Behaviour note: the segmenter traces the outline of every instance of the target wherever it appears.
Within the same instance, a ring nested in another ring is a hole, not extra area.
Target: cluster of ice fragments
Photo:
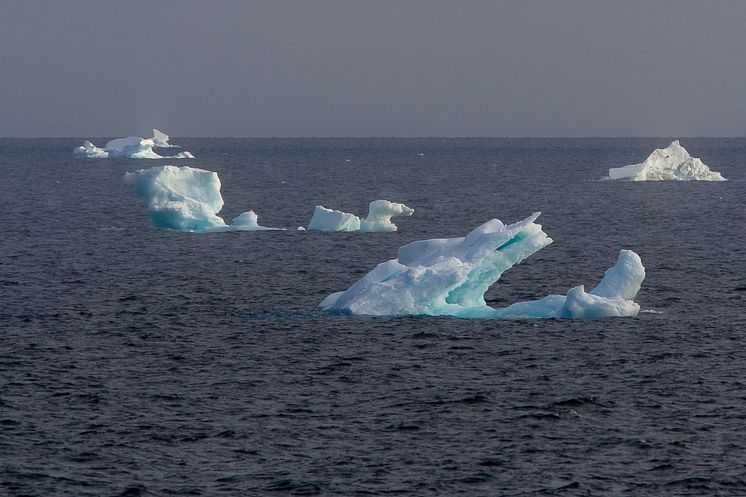
[[[691,180],[710,181],[727,181],[719,172],[712,171],[698,158],[691,157],[685,148],[680,145],[678,139],[663,149],[655,149],[643,163],[630,165],[623,167],[609,169],[608,179],[613,180],[623,179],[633,181]]]
[[[224,202],[220,192],[221,184],[217,173],[187,166],[178,167],[171,165],[167,165],[125,173],[123,180],[135,194],[146,199],[151,220],[155,227],[180,231],[200,232],[276,230],[258,225],[257,216],[253,211],[247,211],[235,218],[229,226],[217,213],[222,209]]]
[[[616,265],[607,271],[599,285],[587,293],[582,285],[570,289],[566,295],[551,295],[535,301],[517,303],[505,308],[491,308],[485,303],[484,293],[508,269],[552,242],[535,221],[540,213],[536,213],[524,220],[507,226],[495,218],[476,228],[465,237],[416,241],[401,247],[395,259],[382,263],[345,291],[331,294],[318,305],[323,310],[342,314],[385,316],[420,315],[491,319],[547,318],[595,318],[619,316],[636,316],[640,306],[633,301],[645,276],[645,271],[638,255],[628,250],[621,250]]]
[[[251,231],[280,229],[258,226],[257,215],[252,211],[245,212],[237,217],[228,226],[218,214],[223,206],[223,199],[220,192],[221,184],[217,173],[187,166],[180,167],[168,165],[144,169],[125,174],[123,179],[135,194],[146,199],[151,219],[155,227],[180,231],[203,232],[212,231]],[[362,220],[355,215],[331,210],[318,206],[308,228],[323,231],[396,231],[397,227],[391,221],[392,216],[413,214],[414,210],[403,204],[390,202],[386,200],[377,200],[370,203],[368,217]]]
[[[607,270],[601,282],[587,293],[582,285],[569,289],[566,295],[550,295],[538,300],[518,303],[502,308],[492,308],[485,303],[484,294],[506,270],[553,242],[536,222],[539,212],[521,221],[507,226],[496,218],[486,222],[464,237],[415,241],[400,248],[396,259],[382,263],[346,290],[329,295],[318,305],[322,310],[333,313],[380,316],[425,315],[480,319],[569,318],[578,319],[637,315],[640,308],[634,301],[646,274],[638,254],[622,249],[615,265]],[[216,172],[184,166],[167,165],[126,173],[123,179],[135,194],[146,199],[152,224],[159,228],[193,232],[253,231],[277,229],[260,226],[254,211],[246,211],[227,224],[218,214],[223,206],[220,180]],[[308,229],[327,231],[396,231],[397,227],[390,221],[392,216],[413,214],[411,207],[378,199],[370,204],[368,217],[362,220],[355,215],[317,207]]]
[[[153,129],[153,137],[149,138],[136,137],[134,136],[124,138],[120,138],[109,141],[104,148],[97,147],[91,142],[87,140],[80,146],[74,149],[73,154],[90,158],[117,158],[122,157],[144,159],[185,158],[195,158],[190,152],[186,151],[181,152],[173,156],[162,156],[156,153],[152,148],[174,148],[179,146],[169,144],[169,136],[157,129]]]
[[[308,226],[309,230],[333,232],[351,232],[355,231],[370,232],[388,232],[397,231],[397,227],[390,219],[395,216],[410,216],[414,213],[413,209],[401,203],[396,203],[385,200],[374,200],[369,205],[368,216],[362,220],[357,216],[353,214],[325,208],[317,205]]]

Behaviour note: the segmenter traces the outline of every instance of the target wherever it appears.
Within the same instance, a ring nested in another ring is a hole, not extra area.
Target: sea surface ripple
[[[746,139],[681,139],[684,147],[731,180],[725,183],[625,183],[597,181],[609,168],[637,162],[672,139],[178,139],[197,159],[169,161],[218,171],[223,185],[226,219],[253,208],[264,225],[288,227],[286,232],[191,234],[151,229],[144,203],[125,189],[122,173],[168,161],[78,159],[70,152],[82,139],[0,139],[0,203],[4,232],[0,240],[0,495],[111,496],[233,495],[656,496],[746,495],[746,311],[746,210],[744,206]],[[461,235],[493,216],[512,223],[534,212],[555,243],[506,273],[486,296],[497,307],[597,282],[623,247],[639,252],[648,274],[638,298],[644,311],[636,318],[583,321],[475,321],[441,318],[367,318],[327,316],[315,307],[329,293],[344,289],[411,240]],[[399,233],[333,234],[295,231],[310,220],[315,204],[365,214],[368,201],[380,198],[407,203],[416,214],[398,220]]]

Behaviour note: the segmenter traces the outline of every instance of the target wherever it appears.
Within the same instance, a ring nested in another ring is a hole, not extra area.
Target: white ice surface
[[[274,229],[260,226],[257,222],[257,215],[252,211],[245,212],[233,220],[233,224],[227,225],[217,213],[223,208],[223,199],[220,193],[221,184],[217,173],[187,166],[166,165],[125,173],[123,179],[133,192],[147,201],[149,214],[153,225],[158,228],[180,231],[202,232],[221,231],[253,231]]]
[[[698,158],[691,157],[684,147],[683,148],[677,139],[664,149],[655,149],[643,163],[635,164],[622,167],[609,169],[608,178],[612,180],[623,179],[633,181],[690,180],[711,181],[727,181],[720,173],[712,171]]]
[[[636,316],[640,306],[632,301],[646,275],[638,255],[628,250],[621,251],[616,265],[607,271],[601,283],[587,294],[582,286],[574,287],[565,295],[552,295],[536,301],[517,303],[505,308],[491,308],[484,302],[484,293],[508,269],[552,242],[535,221],[540,213],[536,213],[524,220],[507,226],[497,219],[486,222],[462,238],[437,239],[412,242],[399,249],[397,258],[380,264],[345,291],[331,294],[320,303],[319,307],[326,311],[345,314],[383,316],[424,315],[487,319],[558,318],[595,318],[617,316]]]
[[[191,152],[187,151],[182,151],[184,152],[180,152],[173,156],[167,157],[170,158],[187,158],[191,159],[195,158],[193,154]]]
[[[353,214],[326,208],[322,206],[316,206],[313,216],[308,226],[309,230],[333,232],[350,232],[354,231],[373,232],[380,232],[397,231],[397,227],[390,219],[396,216],[410,216],[415,210],[401,203],[394,203],[387,200],[376,200],[370,202],[368,216],[362,220],[357,216]]]
[[[163,158],[152,150],[156,143],[151,139],[142,138],[133,136],[131,137],[115,139],[108,142],[104,148],[110,158],[124,157],[150,159]]]
[[[108,158],[108,152],[104,151],[106,150],[96,147],[91,141],[85,140],[81,146],[77,147],[73,151],[75,155],[83,155],[90,158]]]
[[[310,230],[325,231],[329,232],[356,231],[360,231],[360,218],[353,214],[336,210],[328,209],[322,206],[316,206],[314,213],[309,223],[308,228]]]
[[[153,138],[145,138],[132,136],[124,138],[120,138],[109,141],[104,148],[96,147],[94,144],[87,140],[80,146],[74,149],[74,154],[91,158],[117,158],[122,157],[144,159],[187,158],[195,158],[189,151],[181,152],[173,156],[162,156],[156,153],[153,149],[155,147],[165,147],[169,148],[178,147],[169,143],[169,136],[155,129]]]
[[[230,227],[229,227],[231,231],[256,231],[279,230],[281,228],[276,228],[266,227],[258,225],[258,215],[252,211],[248,211],[241,214],[232,220]]]
[[[368,215],[360,224],[360,230],[366,232],[374,232],[397,231],[397,227],[391,220],[392,217],[401,216],[410,216],[414,213],[413,209],[401,203],[395,203],[385,200],[375,200],[370,203]]]
[[[157,129],[153,129],[153,137],[152,139],[156,147],[163,148],[172,148],[179,147],[178,145],[174,145],[169,143],[170,137],[166,134]]]

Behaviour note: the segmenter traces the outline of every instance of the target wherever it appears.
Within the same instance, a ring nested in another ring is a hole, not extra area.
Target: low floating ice
[[[396,216],[411,216],[415,210],[401,203],[395,203],[385,200],[375,200],[370,203],[368,216],[362,220],[356,215],[326,208],[321,206],[316,206],[314,213],[308,227],[309,230],[314,230],[332,232],[350,232],[354,231],[373,232],[384,232],[397,231],[397,227],[390,219]]]
[[[582,285],[570,289],[566,295],[551,295],[535,301],[517,303],[504,308],[491,308],[485,303],[484,294],[508,269],[552,242],[535,221],[540,213],[536,213],[524,220],[507,226],[497,219],[490,220],[472,231],[466,237],[415,241],[400,248],[396,259],[382,263],[345,291],[329,295],[318,306],[328,312],[358,315],[387,316],[420,315],[486,319],[559,318],[595,318],[619,316],[637,316],[640,306],[633,301],[645,276],[645,271],[638,255],[628,250],[622,250],[615,265],[607,271],[599,285],[587,293]]]
[[[169,136],[153,128],[154,135],[152,138],[130,137],[114,139],[108,142],[104,148],[97,147],[91,142],[87,140],[80,146],[74,149],[73,154],[90,158],[117,158],[122,157],[146,159],[181,158],[195,158],[189,151],[181,152],[173,156],[162,156],[153,151],[153,147],[170,148],[179,147],[169,143]]]
[[[224,205],[223,199],[220,193],[221,184],[217,173],[187,166],[178,167],[171,165],[166,165],[125,173],[123,180],[135,194],[146,199],[148,203],[148,209],[152,223],[156,228],[195,232],[272,230],[277,229],[258,226],[257,215],[252,211],[245,212],[234,219],[231,225],[227,225],[223,219],[217,215]]]
[[[281,229],[277,228],[266,227],[258,225],[258,215],[251,210],[241,214],[232,220],[231,224],[228,230],[231,231],[256,231],[279,230]]]
[[[691,157],[685,148],[680,145],[678,139],[670,144],[667,148],[654,150],[651,154],[643,163],[630,165],[618,168],[609,169],[608,179],[614,180],[623,179],[634,181],[688,180],[713,181],[727,181],[719,172],[712,171],[698,158]]]

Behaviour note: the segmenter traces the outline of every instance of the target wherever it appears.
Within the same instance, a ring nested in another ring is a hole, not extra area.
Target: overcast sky
[[[0,136],[105,136],[146,135],[153,126],[178,136],[746,136],[746,0],[486,0],[358,0],[268,1],[190,0],[2,0],[0,7]]]

